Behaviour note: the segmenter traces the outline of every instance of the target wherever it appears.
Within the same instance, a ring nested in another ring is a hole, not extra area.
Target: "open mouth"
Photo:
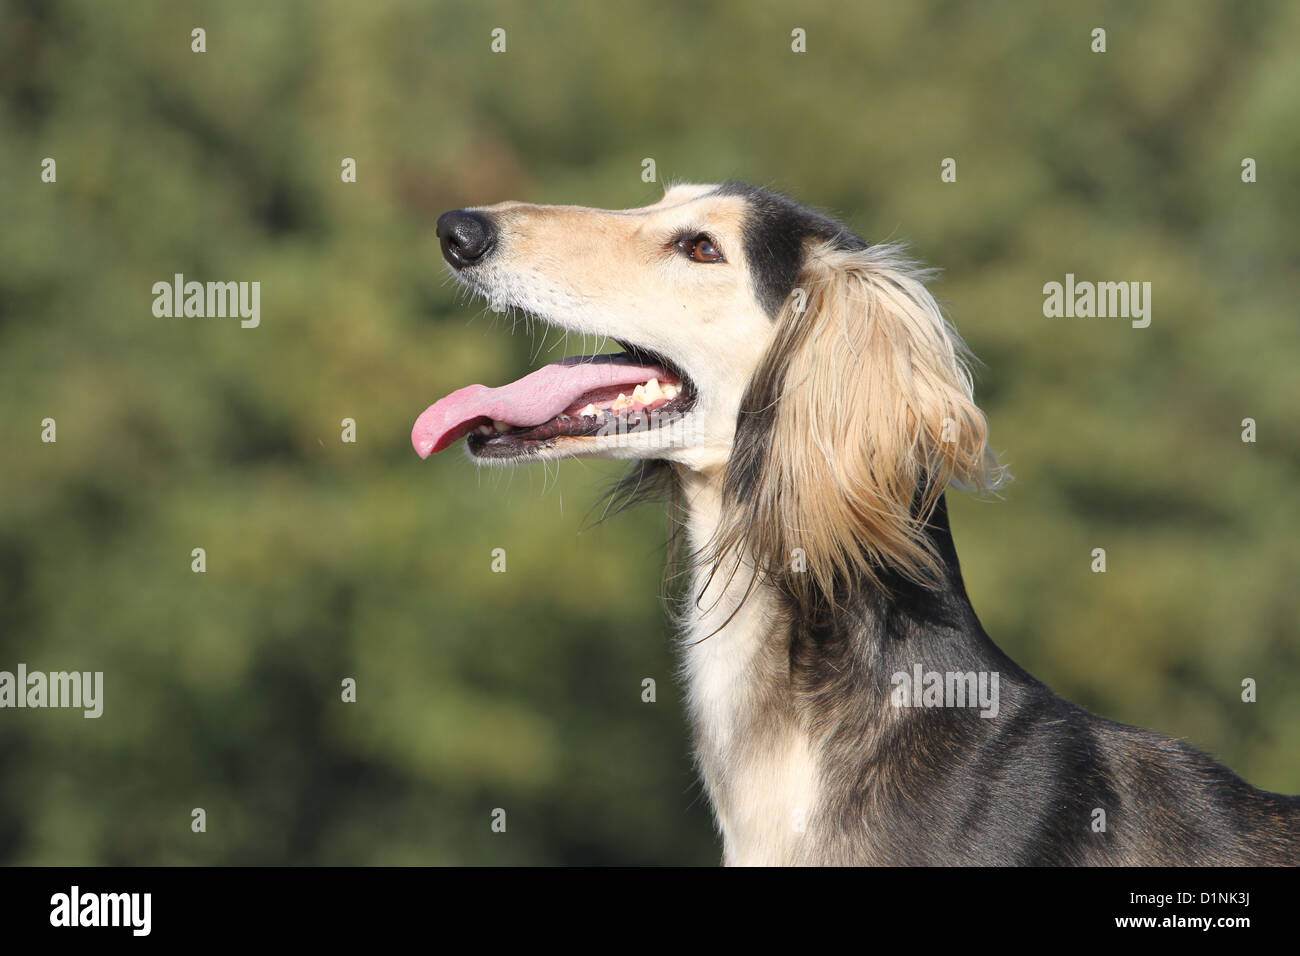
[[[598,439],[660,428],[681,419],[693,406],[696,392],[687,377],[663,358],[645,350],[626,346],[624,353],[573,356],[541,368],[512,383],[496,388],[472,384],[437,401],[420,415],[412,431],[412,444],[423,459],[466,437],[471,455],[487,458],[510,458],[524,456],[564,437]]]

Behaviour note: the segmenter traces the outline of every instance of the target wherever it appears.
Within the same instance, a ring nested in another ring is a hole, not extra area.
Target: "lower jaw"
[[[534,427],[517,429],[488,436],[473,431],[467,438],[467,447],[472,457],[488,459],[505,459],[522,458],[545,451],[565,439],[592,439],[590,446],[593,452],[643,440],[643,436],[652,440],[656,433],[671,436],[670,425],[683,421],[689,409],[687,403],[672,402],[657,409],[621,413],[590,420],[563,416]]]

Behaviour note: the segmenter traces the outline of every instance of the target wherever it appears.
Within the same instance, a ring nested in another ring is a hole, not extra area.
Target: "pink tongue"
[[[510,384],[495,389],[476,384],[459,389],[432,405],[419,416],[412,430],[412,442],[421,459],[444,449],[471,431],[483,419],[496,420],[520,427],[540,425],[562,413],[588,392],[624,384],[634,386],[653,378],[665,379],[665,372],[658,367],[625,364],[603,357],[577,356],[545,366]]]

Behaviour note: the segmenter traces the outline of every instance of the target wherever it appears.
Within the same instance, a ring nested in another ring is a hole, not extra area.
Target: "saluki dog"
[[[500,464],[592,456],[634,460],[618,494],[625,501],[667,487],[689,586],[679,614],[682,663],[697,765],[712,804],[727,864],[1295,864],[1300,862],[1300,798],[1260,791],[1187,744],[1096,717],[1060,698],[1002,654],[983,630],[965,591],[946,513],[945,488],[988,491],[1002,478],[973,389],[966,349],[924,285],[925,274],[894,244],[870,244],[825,216],[764,189],[731,183],[674,186],[654,205],[625,211],[512,203],[446,212],[436,222],[441,249],[456,278],[493,307],[621,346],[623,352],[565,358],[497,389],[471,384],[434,403],[417,419],[411,439],[422,458],[464,437],[473,460]]]

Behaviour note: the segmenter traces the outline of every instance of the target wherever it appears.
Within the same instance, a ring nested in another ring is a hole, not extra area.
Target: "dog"
[[[481,463],[518,463],[582,457],[629,458],[632,469],[614,497],[626,505],[667,486],[691,584],[679,616],[682,664],[697,767],[712,805],[727,865],[1118,865],[1293,864],[1300,862],[1300,798],[1261,791],[1185,743],[1101,719],[1060,698],[1010,660],[986,635],[966,594],[949,526],[944,491],[993,492],[1006,476],[989,448],[986,418],[974,402],[969,352],[924,285],[929,276],[895,244],[870,244],[833,219],[760,187],[726,184],[673,186],[652,206],[621,211],[511,203],[447,212],[436,221],[442,253],[456,278],[491,306],[622,346],[623,352],[566,358],[497,389],[471,384],[428,407],[413,426],[412,443],[423,458],[466,437],[469,456]]]

